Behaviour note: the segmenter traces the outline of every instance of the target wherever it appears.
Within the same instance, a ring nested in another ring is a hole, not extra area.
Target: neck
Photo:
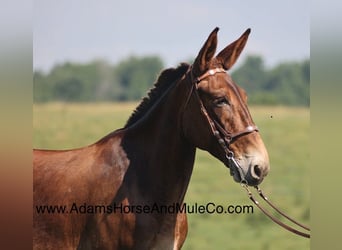
[[[182,100],[186,100],[186,84],[179,83],[175,87],[168,90],[167,92],[142,119],[128,129],[125,134],[123,141],[123,146],[126,151],[132,167],[131,171],[135,174],[131,177],[131,185],[135,186],[145,200],[162,202],[166,204],[176,202],[182,202],[184,198],[190,179],[193,167],[195,155],[195,147],[187,142],[182,135],[182,128],[181,124],[182,114]]]

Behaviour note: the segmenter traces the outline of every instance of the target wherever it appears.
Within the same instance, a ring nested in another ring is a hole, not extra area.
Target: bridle
[[[215,137],[222,148],[229,163],[228,168],[232,168],[238,171],[240,178],[240,182],[247,185],[247,181],[245,178],[246,175],[240,165],[234,157],[234,153],[230,148],[230,144],[239,137],[246,135],[255,131],[258,132],[258,128],[254,124],[250,124],[246,126],[243,130],[235,132],[231,132],[222,127],[220,123],[214,119],[211,118],[200,97],[198,91],[198,83],[208,77],[213,76],[218,73],[222,73],[226,74],[226,70],[222,68],[217,68],[211,69],[207,71],[202,75],[196,78],[193,76],[192,67],[189,67],[189,71],[191,83],[191,89],[185,104],[185,108],[186,107],[193,93],[195,94],[196,98],[200,105],[201,114],[202,113],[206,119],[209,125],[211,132]]]
[[[238,162],[234,157],[234,153],[230,148],[230,144],[239,137],[255,132],[259,131],[256,125],[250,124],[244,129],[240,131],[236,132],[231,132],[222,127],[220,123],[214,119],[211,118],[200,97],[198,91],[198,84],[203,80],[216,74],[221,73],[227,73],[223,68],[217,68],[211,69],[207,71],[199,77],[194,77],[192,67],[189,67],[188,72],[190,76],[191,84],[191,89],[185,103],[184,109],[186,107],[193,93],[195,93],[196,98],[200,106],[201,112],[206,119],[209,125],[211,131],[213,135],[217,140],[219,144],[225,152],[225,156],[228,160],[229,164],[228,168],[233,168],[238,171],[240,178],[240,183],[242,187],[246,190],[249,197],[252,202],[268,217],[277,224],[289,231],[298,235],[308,238],[310,238],[310,234],[305,232],[300,231],[282,222],[278,219],[273,216],[264,208],[260,204],[254,197],[252,193],[249,189],[247,180],[245,178],[246,174],[244,173],[243,169]],[[288,220],[308,231],[310,231],[310,228],[296,221],[281,211],[273,204],[269,200],[258,186],[254,186],[256,189],[260,197],[277,212]]]

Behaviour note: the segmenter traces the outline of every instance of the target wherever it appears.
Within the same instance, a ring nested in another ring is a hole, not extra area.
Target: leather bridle
[[[240,131],[235,132],[231,132],[222,127],[220,123],[214,119],[211,118],[200,97],[198,91],[198,83],[199,83],[206,78],[214,75],[220,73],[226,74],[226,70],[222,68],[218,68],[210,69],[200,76],[195,78],[192,71],[192,67],[190,67],[189,71],[191,82],[191,89],[185,104],[185,108],[186,107],[193,92],[197,100],[200,105],[201,114],[202,113],[206,119],[209,125],[211,131],[217,140],[219,144],[222,148],[229,163],[227,167],[232,169],[238,171],[240,178],[240,183],[248,184],[245,178],[246,174],[243,169],[238,162],[234,157],[234,153],[230,148],[230,144],[239,137],[243,136],[258,130],[257,126],[253,124],[249,124],[246,128]]]
[[[188,73],[190,74],[191,84],[191,89],[185,103],[184,109],[186,107],[193,93],[195,93],[196,98],[200,106],[201,112],[206,119],[209,125],[211,131],[213,135],[221,146],[225,153],[225,155],[228,160],[229,164],[228,168],[233,168],[239,172],[240,178],[240,183],[242,187],[246,190],[251,201],[268,217],[273,221],[282,227],[291,232],[304,237],[310,238],[310,234],[305,232],[300,231],[282,222],[278,219],[273,216],[264,208],[260,204],[254,197],[252,193],[249,189],[247,180],[245,178],[246,174],[244,173],[243,169],[238,162],[234,157],[234,153],[230,148],[230,144],[236,139],[241,136],[249,134],[253,132],[259,132],[258,128],[254,124],[250,124],[244,129],[240,131],[236,132],[231,132],[222,127],[220,123],[214,119],[211,118],[200,97],[198,91],[198,84],[203,80],[209,77],[219,73],[227,73],[223,68],[217,68],[211,69],[207,71],[199,77],[193,77],[192,67],[189,67]],[[296,221],[281,211],[273,204],[269,200],[258,186],[254,186],[256,189],[260,197],[277,212],[288,220],[308,231],[310,231],[310,228]]]

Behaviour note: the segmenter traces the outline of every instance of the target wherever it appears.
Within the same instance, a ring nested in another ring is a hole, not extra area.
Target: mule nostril
[[[254,167],[252,169],[252,176],[257,179],[260,179],[262,175],[262,172],[259,166],[258,165],[254,165]]]

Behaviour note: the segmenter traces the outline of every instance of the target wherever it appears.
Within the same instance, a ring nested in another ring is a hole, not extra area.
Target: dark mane
[[[130,117],[127,121],[124,127],[125,128],[129,127],[135,123],[144,116],[146,112],[150,109],[163,93],[178,79],[185,74],[189,67],[189,65],[185,63],[181,63],[177,68],[170,68],[162,71],[154,85],[149,91],[146,97],[145,96],[137,107],[133,112]]]

